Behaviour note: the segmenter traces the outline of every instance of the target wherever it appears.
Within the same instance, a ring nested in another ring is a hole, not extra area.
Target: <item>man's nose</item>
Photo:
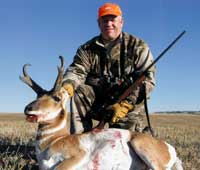
[[[106,26],[108,26],[112,25],[112,21],[111,20],[107,20],[105,23]]]

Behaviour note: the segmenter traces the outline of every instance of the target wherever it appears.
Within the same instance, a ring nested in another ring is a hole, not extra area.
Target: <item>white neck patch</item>
[[[63,119],[61,123],[59,124],[58,125],[58,126],[45,130],[41,131],[38,131],[38,134],[45,135],[53,134],[62,129],[66,126],[67,122],[66,123],[66,119]]]

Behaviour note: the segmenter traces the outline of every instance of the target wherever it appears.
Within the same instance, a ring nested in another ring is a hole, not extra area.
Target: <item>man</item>
[[[92,127],[92,119],[94,115],[88,115],[93,107],[104,102],[106,98],[108,89],[120,81],[123,81],[123,76],[134,72],[135,76],[134,79],[137,79],[137,75],[142,72],[152,63],[153,59],[152,55],[148,46],[144,41],[130,34],[122,32],[123,24],[122,12],[118,4],[106,3],[99,8],[98,13],[98,23],[100,30],[100,35],[93,38],[79,47],[72,63],[66,71],[63,82],[63,87],[72,98],[71,102],[72,122],[72,133],[79,133],[90,130]],[[142,131],[142,123],[144,108],[143,102],[144,96],[144,89],[146,89],[147,96],[155,86],[155,82],[154,77],[155,69],[153,66],[149,71],[143,86],[134,91],[123,101],[119,103],[116,103],[108,107],[107,110],[113,110],[114,115],[109,123],[111,127],[130,129],[133,131]],[[96,115],[96,117],[101,117],[101,115]]]

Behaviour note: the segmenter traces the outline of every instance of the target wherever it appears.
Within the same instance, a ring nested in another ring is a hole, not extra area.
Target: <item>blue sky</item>
[[[101,0],[75,0],[71,1],[61,0],[8,0],[6,1],[0,0],[0,96],[0,112],[23,112],[24,107],[36,97],[33,91],[19,80],[19,76],[22,72],[22,65],[29,62],[32,66],[27,70],[33,79],[46,89],[50,89],[52,87],[57,74],[58,56],[62,54],[65,58],[66,67],[71,63],[77,48],[82,44],[94,36],[100,33],[96,21],[98,8],[107,1]],[[124,28],[123,30],[143,39],[148,43],[155,58],[159,55],[162,50],[182,31],[186,30],[187,32],[177,44],[157,63],[156,86],[151,96],[149,103],[149,108],[150,112],[161,111],[186,110],[200,110],[200,99],[200,80],[199,76],[200,72],[200,37],[199,33],[200,27],[200,1],[196,0],[158,0],[150,1],[142,0],[138,1],[128,0],[112,0],[108,2],[118,3],[122,8],[124,20]]]

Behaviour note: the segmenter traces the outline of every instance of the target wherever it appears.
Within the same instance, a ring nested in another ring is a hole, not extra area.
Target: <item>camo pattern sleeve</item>
[[[100,37],[95,37],[87,42],[78,49],[75,56],[72,64],[68,68],[65,73],[64,78],[64,83],[71,83],[75,88],[81,84],[88,84],[94,86],[100,94],[104,94],[106,90],[106,80],[108,74],[112,78],[120,78],[121,75],[127,75],[133,72],[135,73],[134,79],[138,79],[137,75],[144,71],[153,61],[153,57],[149,48],[147,44],[142,40],[138,38],[127,33],[123,33],[124,36],[121,36],[119,40],[111,46],[111,50],[107,48],[97,40]],[[155,67],[152,67],[148,72],[144,85],[133,92],[126,99],[134,104],[140,102],[144,99],[144,87],[146,87],[146,92],[148,97],[155,85],[155,80],[154,76],[155,72]],[[108,55],[106,59],[106,64],[102,67],[103,56],[101,56],[101,52],[107,50]],[[124,37],[124,55],[122,60],[120,53],[121,49],[120,44]],[[125,65],[122,68],[121,65]]]
[[[136,74],[136,76],[144,71],[153,61],[153,56],[150,50],[148,45],[142,40],[137,38],[135,38],[134,41],[133,51],[132,55],[134,56],[134,70]],[[155,85],[155,66],[153,66],[148,72],[145,79],[144,86],[138,87],[127,99],[132,101],[134,103],[140,103],[144,98],[144,91],[146,88],[146,94],[148,98],[149,96],[151,91],[154,89]],[[136,78],[137,80],[137,77]]]
[[[90,64],[88,54],[83,48],[83,46],[82,46],[80,47],[79,47],[74,58],[74,60],[71,65],[70,65],[66,71],[64,76],[63,83],[71,83],[74,87],[75,88],[79,85],[84,83],[86,79],[88,73],[90,69]]]

